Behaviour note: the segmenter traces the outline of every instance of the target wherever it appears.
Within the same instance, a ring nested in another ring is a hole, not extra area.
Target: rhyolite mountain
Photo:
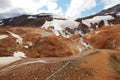
[[[97,14],[82,18],[73,19],[69,19],[58,16],[54,14],[48,13],[44,13],[33,15],[23,15],[11,18],[5,19],[1,19],[0,22],[0,80],[120,80],[120,12],[119,10],[120,4],[111,8],[104,10]]]

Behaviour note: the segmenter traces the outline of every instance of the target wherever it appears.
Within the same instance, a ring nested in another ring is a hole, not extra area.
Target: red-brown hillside
[[[0,35],[6,35],[9,37],[0,40],[0,56],[9,56],[13,54],[13,52],[18,51],[24,52],[27,55],[25,56],[32,57],[62,57],[69,56],[74,54],[78,54],[79,53],[79,49],[76,43],[75,42],[75,41],[70,40],[60,36],[58,37],[54,35],[54,33],[48,30],[44,29],[36,28],[26,27],[22,28],[18,27],[11,28],[12,27],[8,28],[0,28]],[[16,41],[16,38],[10,35],[7,31],[11,32],[18,35],[23,39],[23,43],[22,44],[18,44]]]
[[[120,50],[120,24],[117,25],[109,26],[104,27],[89,33],[86,37],[86,41],[92,46],[95,48],[106,49],[116,49]]]

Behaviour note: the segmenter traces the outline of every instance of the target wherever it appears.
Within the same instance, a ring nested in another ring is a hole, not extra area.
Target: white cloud
[[[65,14],[66,17],[77,17],[81,15],[81,13],[92,8],[96,6],[96,0],[86,0],[88,1],[84,0],[71,0],[70,6],[68,8]]]
[[[57,14],[61,14],[62,16],[63,12],[62,14],[62,10],[58,5],[56,0],[0,0],[0,14],[6,17],[16,16],[18,13],[18,15],[21,14],[37,14],[41,11],[46,12]],[[43,7],[47,7],[47,10],[42,10]]]
[[[104,5],[105,5],[104,8],[105,9],[109,8],[117,4],[120,4],[120,0],[101,0]]]
[[[0,3],[0,10],[1,8],[4,9],[8,7],[11,6],[10,1],[8,0],[0,0],[1,5]],[[6,5],[8,6],[5,6]]]
[[[53,11],[54,10],[58,7],[56,2],[48,2],[48,3],[47,7],[49,11]]]
[[[41,8],[45,6],[47,6],[47,4],[48,0],[36,0],[38,1],[34,0],[23,0],[25,1],[21,0],[11,0],[12,6],[12,8],[20,8],[29,13],[36,13],[37,9]],[[51,1],[52,0],[50,0],[50,1]]]
[[[57,5],[60,3],[57,3],[57,0],[0,0],[0,19],[1,17],[5,17],[5,18],[19,15],[24,14],[31,14],[46,13],[53,13],[61,16],[70,17],[80,17],[82,12],[92,9],[94,7],[96,7],[96,5],[100,4],[95,2],[97,1],[95,0],[71,0],[70,4],[68,3],[69,5],[66,11],[65,12],[64,14],[63,11],[61,7]],[[105,5],[104,8],[105,9],[113,6],[117,4],[120,4],[120,0],[100,0],[101,3]],[[43,8],[45,7],[46,9]],[[65,5],[67,5],[66,3]],[[64,4],[64,1],[63,2]]]

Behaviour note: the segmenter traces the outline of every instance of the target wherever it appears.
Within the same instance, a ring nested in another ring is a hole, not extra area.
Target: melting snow
[[[120,12],[116,15],[120,16]]]
[[[53,30],[53,32],[54,32],[56,36],[60,36],[60,34],[58,30]]]
[[[22,42],[23,40],[20,36],[9,31],[7,31],[8,33],[12,35],[12,36],[16,38],[16,42],[18,42],[20,44],[24,43]]]
[[[90,23],[97,23],[101,21],[102,20],[106,21],[109,20],[113,19],[115,18],[109,15],[106,16],[96,16],[91,19],[82,20],[83,23],[89,26],[90,26]],[[106,23],[105,21],[106,25],[108,24]]]
[[[30,47],[26,45],[26,46],[23,47],[26,48],[26,49]]]
[[[106,27],[108,24],[109,26],[108,21],[104,21]]]
[[[33,45],[32,42],[27,42],[29,46],[32,46]]]
[[[28,19],[34,19],[38,17],[30,16],[29,15]]]
[[[65,29],[67,27],[72,28],[70,29],[75,28],[79,25],[79,23],[72,20],[58,20],[54,19],[53,21],[46,21],[44,25],[43,24],[42,28],[48,28],[50,26],[54,26],[55,31],[56,30],[60,30],[60,31]]]
[[[86,47],[88,46],[85,42],[81,36],[80,41],[82,44],[83,45]]]
[[[10,56],[12,57],[0,57],[0,66],[3,66],[11,63],[21,59],[22,58],[16,57]]]
[[[62,34],[61,34],[63,30],[65,30],[66,27],[68,27],[72,29],[78,27],[79,23],[74,21],[73,19],[65,20],[58,20],[54,19],[51,21],[46,21],[44,25],[41,27],[47,29],[48,27],[53,26],[54,28],[53,32],[57,35],[56,36],[62,35],[63,36]]]
[[[25,53],[18,51],[16,52],[14,52],[13,56],[16,57],[26,57],[25,54]]]
[[[0,39],[3,39],[8,37],[8,35],[0,35]]]
[[[0,26],[4,25],[4,23],[0,23]]]
[[[4,24],[2,20],[0,20],[0,26],[4,25]]]
[[[86,43],[82,37],[80,39],[81,44],[85,46],[86,47],[93,48],[93,47]]]
[[[13,56],[7,57],[0,57],[0,66],[5,66],[6,65],[14,62],[20,60],[24,57],[26,57],[24,53],[19,51],[15,52],[14,52]]]

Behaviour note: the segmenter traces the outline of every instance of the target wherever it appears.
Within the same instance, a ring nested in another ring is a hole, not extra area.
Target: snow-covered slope
[[[114,14],[116,14],[120,12],[120,3],[110,8],[102,10],[102,11],[97,14],[99,15],[112,14],[116,13]]]
[[[0,40],[8,37],[8,35],[0,35]]]
[[[46,21],[44,25],[41,27],[47,29],[51,27],[53,27],[53,30],[57,36],[59,33],[59,35],[63,33],[64,33],[64,32],[67,27],[71,29],[77,28],[79,24],[79,22],[77,22],[71,19],[67,20],[60,20],[54,19],[51,21]],[[58,31],[58,33],[55,32]]]
[[[105,15],[107,16],[96,16],[90,19],[88,19],[82,20],[83,23],[89,26],[91,26],[90,23],[94,23],[92,24],[96,23],[99,23],[102,19],[104,22],[108,22],[108,20],[110,20],[114,19],[114,17],[110,15]],[[107,26],[109,24],[104,24]]]

